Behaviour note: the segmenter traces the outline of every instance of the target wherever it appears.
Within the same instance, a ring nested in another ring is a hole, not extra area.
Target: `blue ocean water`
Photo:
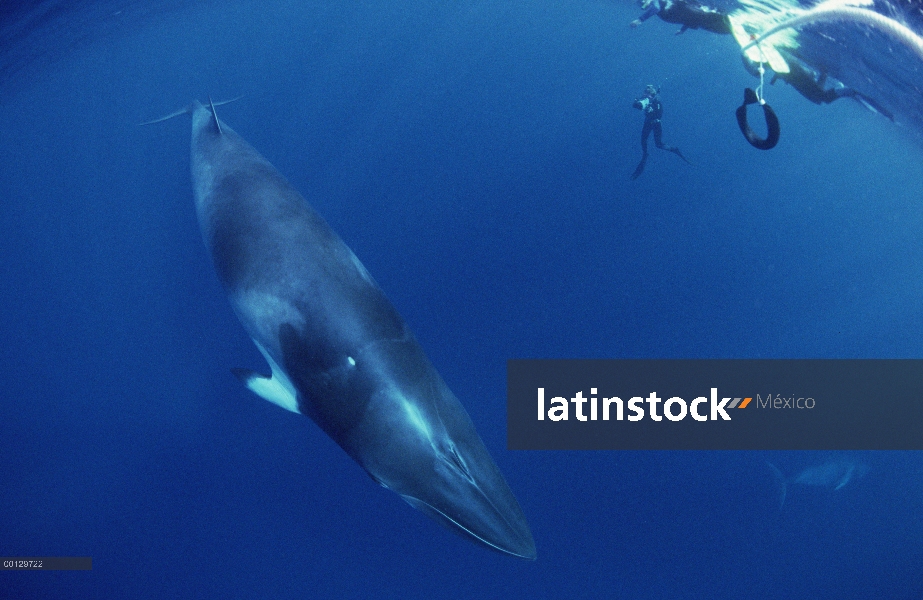
[[[630,30],[640,10],[629,2],[300,2],[269,2],[31,3],[2,8],[5,36],[0,87],[0,332],[4,338],[0,387],[0,555],[93,556],[92,572],[0,573],[0,598],[709,598],[923,598],[923,460],[919,453],[517,452],[505,451],[505,360],[534,357],[816,357],[923,358],[923,195],[918,92],[905,82],[921,69],[901,47],[890,47],[863,30],[806,47],[839,67],[835,75],[895,110],[895,124],[848,99],[817,107],[780,82],[766,92],[784,128],[779,146],[766,153],[747,146],[733,117],[744,87],[753,85],[731,37],[677,29],[656,19]],[[199,99],[241,96],[217,112],[286,175],[353,249],[396,306],[472,418],[529,519],[540,556],[534,564],[490,552],[442,529],[373,482],[315,425],[253,396],[229,372],[229,367],[266,368],[230,308],[204,249],[191,200],[188,116],[141,128],[137,125]],[[641,114],[630,106],[648,82],[662,87],[664,141],[681,148],[693,166],[655,148],[640,179],[627,180],[640,157]],[[789,476],[828,460],[865,463],[869,474],[839,489],[793,485],[781,510],[769,459]]]

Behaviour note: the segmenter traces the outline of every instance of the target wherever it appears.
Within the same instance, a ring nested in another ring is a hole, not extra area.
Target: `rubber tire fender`
[[[763,150],[772,149],[778,143],[780,135],[780,126],[778,117],[768,103],[762,103],[762,107],[768,132],[765,139],[759,137],[748,124],[747,117],[747,105],[759,103],[755,91],[745,87],[743,104],[736,109],[736,116],[739,127],[745,138],[753,147]]]

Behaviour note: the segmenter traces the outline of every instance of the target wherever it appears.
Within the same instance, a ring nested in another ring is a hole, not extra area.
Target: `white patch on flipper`
[[[299,414],[297,399],[297,392],[286,374],[276,363],[266,351],[260,343],[254,340],[254,342],[269,364],[272,371],[272,378],[252,377],[247,380],[246,384],[249,389],[261,397],[285,409]]]
[[[246,384],[249,389],[261,397],[281,407],[293,412],[300,414],[297,407],[297,401],[276,378],[269,378],[258,376],[253,376],[248,379]]]

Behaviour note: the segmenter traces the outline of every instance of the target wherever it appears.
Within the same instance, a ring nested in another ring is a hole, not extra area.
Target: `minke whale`
[[[240,368],[233,371],[251,391],[283,408],[310,417],[378,483],[400,495],[408,503],[452,531],[499,552],[530,560],[536,558],[535,544],[525,516],[458,399],[446,385],[403,320],[360,261],[317,212],[273,166],[215,114],[214,106],[194,102],[186,111],[192,115],[191,170],[196,209],[203,238],[234,311],[270,367],[271,377]]]
[[[852,481],[862,477],[868,472],[868,468],[865,464],[849,461],[832,461],[804,469],[791,479],[787,479],[780,469],[767,460],[768,465],[772,471],[779,489],[780,508],[782,508],[786,499],[788,487],[794,484],[829,488],[837,491]]]

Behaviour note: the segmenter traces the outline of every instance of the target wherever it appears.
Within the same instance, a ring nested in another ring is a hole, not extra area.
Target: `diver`
[[[871,111],[880,114],[893,121],[894,117],[892,113],[875,100],[833,78],[827,76],[826,72],[816,70],[805,62],[784,48],[777,48],[789,66],[789,73],[775,73],[770,81],[773,85],[778,78],[789,84],[804,97],[815,104],[829,104],[840,98],[848,97],[854,99]],[[744,65],[751,74],[759,76],[756,65],[743,54]]]
[[[652,85],[647,85],[643,97],[634,100],[633,107],[643,111],[645,118],[641,134],[642,157],[640,162],[631,176],[632,181],[636,179],[643,173],[648,156],[647,141],[653,131],[655,144],[659,148],[674,153],[683,159],[686,163],[691,164],[682,154],[678,148],[662,144],[662,127],[661,122],[663,111],[662,103],[657,97],[659,90]]]
[[[683,33],[688,29],[702,29],[720,34],[731,34],[731,28],[727,16],[715,9],[699,3],[695,0],[640,0],[639,4],[645,11],[639,18],[631,21],[629,25],[634,28],[656,14],[665,22],[683,25],[676,35]]]

